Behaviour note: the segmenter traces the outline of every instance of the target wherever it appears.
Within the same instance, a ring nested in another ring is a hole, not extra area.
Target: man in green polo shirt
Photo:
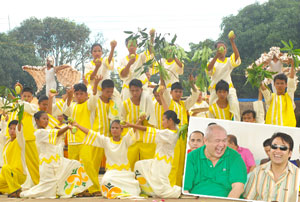
[[[247,180],[247,170],[244,162],[239,153],[227,146],[227,133],[225,129],[219,125],[216,124],[208,126],[204,140],[204,146],[201,147],[189,153],[187,157],[185,172],[184,191],[186,193],[224,197],[239,198],[244,190],[244,185]]]

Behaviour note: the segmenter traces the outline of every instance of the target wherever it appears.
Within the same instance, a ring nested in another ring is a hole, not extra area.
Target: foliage
[[[81,62],[87,60],[86,50],[88,49],[87,44],[89,40],[90,31],[88,27],[84,24],[76,24],[75,22],[64,19],[57,18],[47,17],[42,20],[33,17],[22,22],[20,26],[12,30],[9,34],[15,38],[20,43],[31,43],[33,44],[38,55],[41,59],[45,59],[49,55],[53,55],[56,60],[55,66],[68,63],[70,64],[74,61],[79,61]],[[75,67],[79,65],[77,62],[75,65]]]
[[[140,68],[143,68],[143,71],[140,72],[143,73],[148,72],[149,68],[153,68],[158,71],[163,80],[166,80],[170,78],[168,70],[164,68],[162,63],[162,59],[171,59],[176,58],[180,60],[189,60],[187,54],[182,47],[175,45],[175,43],[177,36],[175,33],[170,43],[166,40],[166,36],[171,34],[166,34],[156,33],[153,39],[154,45],[151,41],[151,36],[145,32],[147,28],[143,29],[139,29],[137,33],[133,33],[132,31],[125,31],[123,32],[130,35],[127,37],[128,43],[134,41],[138,42],[137,47],[145,51],[149,50],[150,52],[154,54],[154,57],[143,64],[143,66],[138,69],[137,68],[136,72],[140,71]]]
[[[281,51],[287,51],[289,56],[291,56],[293,58],[294,62],[294,64],[295,68],[299,66],[299,61],[298,56],[300,56],[300,49],[294,49],[294,46],[291,40],[289,40],[289,44],[286,42],[282,40],[281,42],[283,43],[284,47],[285,48],[281,48]]]
[[[20,123],[23,118],[24,108],[24,104],[20,104],[17,102],[21,99],[18,97],[17,98],[17,93],[13,90],[4,86],[0,86],[0,96],[4,102],[4,105],[0,108],[3,110],[3,114],[7,114],[8,113],[17,111],[17,114],[18,120]]]
[[[236,44],[240,52],[242,64],[237,68],[235,68],[231,75],[235,87],[236,87],[239,98],[243,98],[256,97],[257,93],[257,89],[250,88],[250,84],[244,85],[246,81],[244,74],[246,68],[264,52],[268,52],[269,48],[273,46],[277,46],[282,47],[281,40],[289,41],[289,39],[293,41],[294,47],[300,47],[300,40],[299,36],[300,30],[300,17],[299,12],[300,4],[300,0],[288,0],[284,1],[278,0],[270,0],[262,4],[256,3],[244,7],[236,16],[230,15],[223,18],[221,26],[222,32],[219,39],[229,44],[228,36],[227,36],[230,30],[234,30],[236,37]],[[231,46],[227,46],[229,55],[232,51]],[[297,95],[296,91],[295,98]]]
[[[22,70],[21,66],[29,64],[41,64],[41,62],[35,55],[35,51],[34,47],[32,43],[20,43],[9,35],[1,33],[0,36],[0,85],[6,86],[12,88],[14,84],[18,81],[24,85],[28,87],[35,88],[35,83],[30,75]]]
[[[188,124],[183,124],[185,125],[182,125],[178,131],[178,137],[184,139],[187,137],[188,128]]]
[[[272,75],[276,73],[277,72],[271,72],[267,70],[263,69],[263,64],[262,64],[258,66],[254,63],[253,62],[252,66],[248,67],[246,70],[247,80],[245,84],[250,83],[252,86],[252,88],[258,88],[261,86],[262,80],[263,82],[265,78],[272,79]]]

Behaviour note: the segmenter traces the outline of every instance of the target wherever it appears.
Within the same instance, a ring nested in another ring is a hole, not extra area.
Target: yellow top
[[[225,108],[221,108],[216,104],[218,103],[214,103],[214,104],[209,106],[209,117],[212,118],[227,120],[232,120],[233,116],[234,115],[230,112],[229,103]]]

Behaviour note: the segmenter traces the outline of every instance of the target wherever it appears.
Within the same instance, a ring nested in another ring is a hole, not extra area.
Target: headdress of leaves
[[[271,72],[263,68],[263,64],[257,66],[254,62],[251,66],[246,69],[247,80],[245,84],[250,83],[253,89],[254,88],[258,88],[261,86],[262,80],[263,82],[265,78],[272,79],[272,75],[277,73],[275,72]]]
[[[19,99],[21,98],[17,97],[17,93],[13,90],[4,86],[0,86],[0,97],[3,98],[4,98],[4,105],[0,108],[4,111],[2,112],[5,113],[13,112],[17,111],[18,120],[20,123],[23,118],[24,108],[24,104],[19,104],[17,101],[21,100]]]
[[[300,57],[300,49],[294,49],[294,46],[291,40],[289,40],[289,43],[286,42],[282,40],[281,41],[284,46],[284,48],[279,49],[282,51],[287,51],[288,55],[292,57],[294,61],[294,66],[295,68],[299,66],[300,62],[298,58],[299,55]]]
[[[184,139],[187,137],[188,128],[188,124],[183,124],[185,125],[182,125],[178,131],[178,137]]]

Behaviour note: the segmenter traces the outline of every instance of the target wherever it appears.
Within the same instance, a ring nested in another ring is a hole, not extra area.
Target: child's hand
[[[122,129],[125,128],[131,127],[129,126],[131,125],[127,122],[123,121],[122,120],[120,124]]]
[[[114,49],[117,45],[117,41],[114,40],[110,42],[111,48],[112,49]]]
[[[164,93],[166,88],[164,87],[166,86],[160,85],[158,89],[157,90],[159,94],[159,95],[163,95]]]
[[[95,78],[95,85],[98,84],[99,84],[99,83],[103,78],[103,76],[101,75],[96,75]]]
[[[86,78],[85,77],[85,76],[82,77],[83,83],[87,86],[88,86],[88,82]]]
[[[58,96],[58,92],[54,93],[51,92],[51,90],[49,90],[49,98],[52,98],[56,96],[57,94]]]
[[[155,33],[155,29],[153,27],[149,32],[150,36],[153,37],[154,37]]]
[[[194,76],[191,74],[189,76],[189,82],[193,84],[194,84],[195,80]]]
[[[94,59],[94,62],[96,66],[96,68],[99,68],[101,66],[102,62],[101,63],[101,58],[98,58]]]
[[[20,88],[21,93],[23,89],[23,85],[18,82],[17,82],[14,87],[16,88],[18,85]]]
[[[66,90],[68,97],[73,97],[74,92],[74,88],[72,86],[71,88],[67,88]]]

